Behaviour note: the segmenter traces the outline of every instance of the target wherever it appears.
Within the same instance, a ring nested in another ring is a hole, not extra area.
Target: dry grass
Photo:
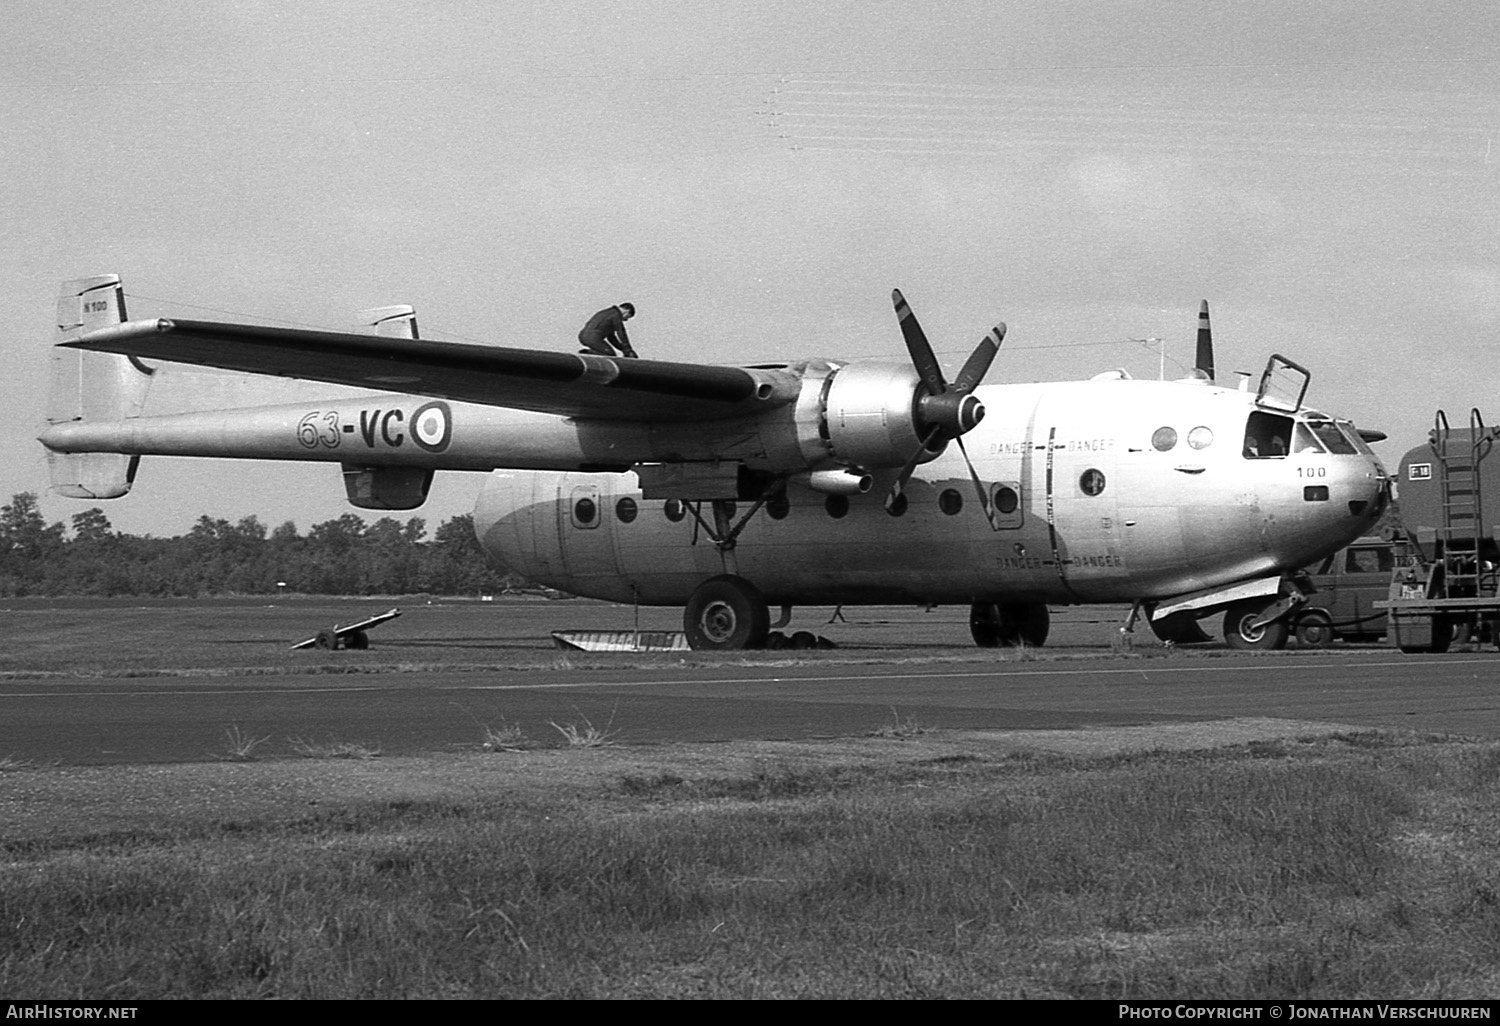
[[[581,715],[583,723],[570,722],[563,725],[550,720],[549,723],[562,737],[566,746],[573,748],[599,748],[611,746],[618,740],[618,732],[613,729],[614,715],[612,710],[610,719],[604,728],[597,728],[588,717]]]
[[[248,762],[254,759],[256,750],[270,740],[270,735],[258,736],[243,733],[237,723],[225,731],[225,740],[226,752],[216,754],[216,758],[239,762]]]
[[[294,736],[287,739],[289,745],[294,753],[304,758],[317,759],[353,759],[360,760],[378,758],[382,753],[379,743],[343,740],[333,737],[323,741],[318,741]]]

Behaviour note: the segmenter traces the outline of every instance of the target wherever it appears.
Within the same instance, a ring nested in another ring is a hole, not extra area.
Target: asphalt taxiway
[[[1500,653],[1404,656],[1380,648],[1319,653],[1238,654],[1215,652],[1069,658],[998,656],[992,661],[911,663],[791,662],[759,657],[732,665],[632,666],[613,668],[395,672],[334,676],[284,675],[9,681],[0,687],[0,758],[64,765],[201,761],[223,757],[227,729],[268,739],[262,755],[289,754],[288,739],[360,742],[392,755],[479,748],[483,726],[513,725],[544,745],[560,740],[554,725],[593,725],[624,745],[740,739],[800,739],[864,734],[899,721],[936,729],[1031,730],[1183,723],[1255,717],[1477,736],[1500,737]]]

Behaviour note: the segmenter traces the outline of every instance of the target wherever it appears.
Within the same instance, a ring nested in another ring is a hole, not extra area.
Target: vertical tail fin
[[[360,331],[371,333],[381,336],[417,339],[420,338],[414,308],[409,305],[395,305],[364,310],[359,313],[359,322],[357,326]]]
[[[53,347],[47,417],[49,424],[83,421],[117,421],[141,415],[153,371],[131,357]],[[48,450],[52,489],[60,494],[78,498],[106,499],[122,496],[130,491],[139,459],[137,455],[113,453],[61,453]],[[123,288],[118,275],[103,275],[63,282],[57,305],[58,342],[72,340],[84,332],[124,322],[126,316]]]

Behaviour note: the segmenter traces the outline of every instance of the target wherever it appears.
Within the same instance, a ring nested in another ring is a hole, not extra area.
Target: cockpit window
[[[1287,453],[1288,440],[1292,438],[1294,422],[1288,417],[1257,411],[1250,414],[1247,423],[1243,452],[1244,458],[1257,459],[1284,457]]]
[[[1337,422],[1344,435],[1360,454],[1373,456],[1374,452],[1359,434],[1352,422],[1343,420]]]
[[[1293,442],[1293,451],[1298,454],[1311,453],[1322,453],[1326,451],[1307,424],[1299,422],[1295,427]]]
[[[1307,425],[1330,453],[1344,455],[1353,455],[1358,451],[1345,435],[1340,430],[1338,425],[1331,420],[1308,420]]]

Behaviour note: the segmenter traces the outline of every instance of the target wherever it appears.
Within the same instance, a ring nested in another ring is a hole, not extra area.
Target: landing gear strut
[[[975,602],[971,607],[970,625],[973,638],[979,647],[1042,647],[1049,633],[1050,617],[1046,605],[1042,603],[1011,603]]]
[[[684,610],[684,630],[690,646],[695,650],[734,650],[760,648],[764,646],[769,631],[770,617],[768,604],[757,588],[746,580],[730,573],[710,578],[694,591]]]

